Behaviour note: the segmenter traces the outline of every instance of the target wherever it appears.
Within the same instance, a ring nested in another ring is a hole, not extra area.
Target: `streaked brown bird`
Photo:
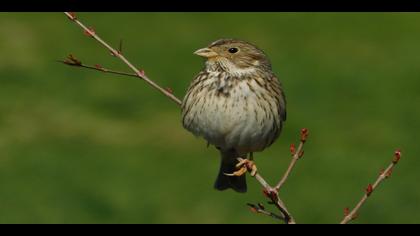
[[[212,43],[207,47],[198,50],[194,53],[206,59],[205,65],[201,72],[197,75],[190,85],[182,104],[182,122],[184,127],[195,135],[202,137],[219,149],[222,157],[220,170],[214,187],[219,190],[223,190],[231,188],[238,192],[247,192],[245,175],[233,176],[227,175],[236,171],[239,156],[245,159],[249,156],[252,160],[252,153],[261,151],[270,146],[278,137],[282,129],[283,124],[286,119],[286,100],[281,84],[272,71],[271,64],[264,52],[250,43],[234,39],[221,39]]]

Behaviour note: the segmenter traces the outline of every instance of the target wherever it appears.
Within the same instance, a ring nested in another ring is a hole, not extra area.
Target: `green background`
[[[281,192],[284,201],[299,223],[335,223],[341,220],[344,208],[354,206],[368,184],[374,181],[380,170],[389,164],[396,148],[402,148],[403,158],[392,177],[374,193],[360,213],[357,223],[420,223],[419,155],[420,84],[420,14],[416,13],[79,13],[78,17],[114,46],[123,38],[123,53],[136,65],[162,86],[171,88],[181,98],[193,77],[203,67],[203,60],[191,53],[219,38],[233,37],[253,42],[265,51],[271,59],[274,70],[284,85],[288,101],[288,119],[281,137],[271,148],[255,155],[260,172],[271,183],[278,182],[290,159],[289,144],[298,141],[300,128],[306,127],[311,131],[304,156]],[[128,71],[127,67],[87,36],[61,13],[0,13],[0,223],[276,223],[275,219],[251,213],[246,206],[247,202],[265,202],[259,185],[248,177],[249,190],[247,194],[215,191],[212,187],[219,167],[218,152],[213,147],[207,148],[204,140],[195,137],[181,127],[179,107],[140,80],[65,66],[54,62],[72,53],[86,64],[100,64],[109,68]]]

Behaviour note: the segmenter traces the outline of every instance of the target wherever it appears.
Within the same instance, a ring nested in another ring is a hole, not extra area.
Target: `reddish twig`
[[[252,177],[255,177],[258,182],[263,186],[263,192],[266,197],[270,200],[270,204],[272,204],[276,206],[281,213],[282,215],[281,219],[287,224],[296,224],[296,222],[291,214],[288,210],[283,202],[280,197],[277,190],[271,187],[263,177],[258,173],[257,173]],[[250,172],[252,171],[249,167],[248,170]]]
[[[284,217],[276,214],[267,210],[265,210],[265,207],[260,203],[256,205],[250,203],[246,204],[250,207],[250,209],[252,212],[261,214],[266,215],[278,220],[284,220]]]
[[[345,216],[343,220],[342,219],[341,224],[346,224],[355,219],[358,217],[358,213],[360,209],[371,195],[383,181],[390,177],[395,166],[399,161],[401,157],[401,152],[402,151],[398,150],[394,152],[394,157],[391,164],[383,171],[381,171],[381,172],[374,184],[369,184],[365,191],[365,194],[357,204],[353,210],[351,212],[347,207],[345,210]]]
[[[65,15],[71,20],[84,30],[84,32],[87,36],[91,37],[111,52],[111,56],[112,55],[118,58],[122,61],[131,69],[135,72],[136,76],[142,79],[154,88],[156,89],[176,103],[176,104],[181,105],[181,100],[179,99],[167,90],[163,88],[158,85],[153,81],[147,77],[143,70],[138,69],[124,57],[120,51],[116,50],[98,36],[96,32],[91,28],[87,27],[82,23],[80,22],[74,13],[68,12],[64,12]]]
[[[300,143],[298,148],[296,151],[293,144],[290,149],[293,157],[291,162],[286,172],[280,181],[274,188],[270,186],[267,182],[258,172],[256,167],[254,163],[250,161],[246,162],[246,166],[247,170],[251,173],[251,176],[255,177],[258,182],[262,185],[264,195],[269,199],[271,204],[275,205],[282,214],[282,220],[287,224],[296,224],[296,221],[288,210],[284,203],[281,199],[279,195],[279,190],[285,182],[289,176],[295,165],[298,159],[300,159],[303,155],[303,148],[306,141],[309,133],[308,129],[302,129],[301,132]],[[238,158],[239,162],[244,161],[244,159]]]
[[[84,64],[80,61],[76,59],[77,60],[76,62],[71,59],[75,59],[73,55],[69,55],[66,60],[58,60],[57,62],[63,63],[63,64],[76,67],[80,67],[88,69],[94,70],[105,73],[120,75],[133,77],[138,78],[138,77],[136,74],[132,73],[123,72],[112,70],[105,68],[98,64],[94,65],[96,66],[86,65]]]
[[[291,172],[295,166],[297,161],[302,157],[304,153],[303,148],[309,134],[309,133],[308,129],[305,129],[305,128],[301,130],[301,136],[300,143],[297,150],[295,150],[295,148],[294,144],[291,145],[290,150],[292,155],[292,159],[287,170],[280,181],[278,183],[275,187],[275,188],[278,192],[284,184],[288,178]]]

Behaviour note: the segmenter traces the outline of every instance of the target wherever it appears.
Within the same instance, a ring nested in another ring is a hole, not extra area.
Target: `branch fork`
[[[278,215],[261,208],[256,207],[252,208],[258,213],[264,213],[264,214],[283,221],[287,224],[296,224],[296,221],[286,207],[284,203],[280,198],[279,191],[286,181],[290,175],[295,166],[297,161],[302,158],[304,153],[303,148],[306,141],[310,132],[305,128],[301,130],[300,136],[300,143],[297,149],[293,143],[290,147],[290,151],[292,155],[292,159],[286,171],[281,179],[275,187],[270,186],[267,182],[257,171],[257,169],[252,162],[253,166],[247,166],[247,170],[251,173],[251,176],[255,177],[260,184],[261,184],[263,188],[263,192],[264,196],[270,200],[269,204],[275,205],[280,212],[282,217],[274,217],[274,215],[278,216]],[[250,204],[254,207],[256,205]]]
[[[65,15],[73,22],[83,29],[85,34],[90,37],[96,40],[100,44],[104,47],[111,52],[111,54],[120,59],[124,63],[132,70],[134,71],[135,76],[143,80],[151,86],[169,98],[179,106],[182,104],[181,100],[169,92],[147,77],[144,71],[138,69],[122,55],[122,53],[112,47],[98,36],[98,35],[92,27],[87,27],[77,19],[76,14],[72,12],[64,12]],[[119,74],[128,74],[123,72],[116,72]],[[91,66],[83,66],[82,67],[88,68]],[[122,47],[122,45],[120,42],[120,51]]]

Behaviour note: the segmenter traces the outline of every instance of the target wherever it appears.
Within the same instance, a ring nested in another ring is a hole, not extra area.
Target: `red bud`
[[[383,175],[385,170],[383,169],[380,170],[380,175]]]
[[[105,71],[103,67],[99,64],[97,64],[96,63],[95,68],[102,71]]]
[[[386,174],[385,172],[385,177],[387,178],[391,177],[392,173],[393,173],[393,169],[392,168],[390,169],[389,170]]]
[[[86,36],[93,37],[95,34],[95,30],[91,27],[88,28],[88,29],[84,31],[84,33]]]
[[[372,194],[373,190],[373,187],[370,183],[366,189],[366,193],[368,197],[369,196]]]
[[[141,70],[137,72],[137,75],[140,77],[144,77],[145,75],[145,74],[144,70]]]
[[[263,189],[263,193],[265,197],[266,196],[268,198],[272,199],[276,198],[277,193],[274,191],[268,191],[267,189]]]
[[[306,142],[309,132],[307,128],[303,128],[301,131],[301,142]]]
[[[257,209],[254,207],[250,207],[251,212],[256,213],[258,213]]]
[[[253,204],[249,203],[246,204],[248,205],[250,210],[254,213],[258,213],[257,206]]]
[[[291,144],[290,147],[290,151],[292,156],[295,155],[296,151],[296,149],[295,144]]]
[[[393,161],[394,164],[397,164],[401,158],[401,153],[400,149],[399,149],[395,151]]]
[[[170,88],[168,87],[164,89],[166,90],[166,91],[172,94],[173,92],[174,91]]]
[[[69,15],[66,16],[68,16],[70,20],[76,20],[77,18],[75,12],[68,12]]]
[[[350,214],[350,210],[347,206],[344,210],[344,215],[345,217],[349,215]]]
[[[265,189],[262,190],[262,191],[265,197],[270,198],[270,196],[269,192]]]

